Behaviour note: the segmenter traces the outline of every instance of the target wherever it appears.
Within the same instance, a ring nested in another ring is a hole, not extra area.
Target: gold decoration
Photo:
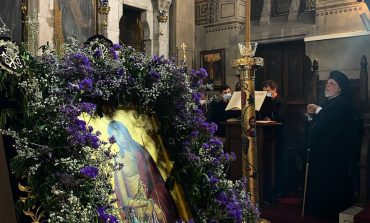
[[[32,211],[28,209],[27,211],[23,210],[23,213],[27,216],[31,217],[32,221],[31,223],[40,223],[42,218],[45,217],[45,212],[43,211],[40,212],[41,206],[39,206],[36,211],[37,212],[32,212]]]
[[[259,180],[257,156],[257,142],[256,127],[255,104],[254,98],[255,86],[254,80],[255,78],[255,70],[263,65],[263,58],[253,57],[258,44],[250,42],[250,1],[246,1],[246,5],[245,40],[245,45],[239,43],[239,49],[242,57],[233,61],[233,67],[240,71],[240,82],[242,87],[241,91],[242,119],[242,129],[243,127],[242,136],[242,172],[243,176],[247,177],[248,183],[248,190],[252,201],[255,205],[259,204]]]
[[[186,53],[186,49],[187,45],[184,43],[183,43],[179,46],[182,48],[183,52],[183,63],[185,66],[187,59]]]
[[[30,193],[31,192],[31,188],[27,186],[24,186],[19,183],[18,182],[18,187],[21,192],[25,192]]]
[[[159,10],[159,14],[157,16],[158,22],[162,23],[166,23],[168,19],[168,15],[167,17],[166,12],[165,10]]]
[[[32,222],[30,223],[40,223],[42,218],[45,217],[45,213],[46,212],[42,211],[40,213],[41,207],[40,205],[35,212],[30,209],[26,210],[23,210],[23,213],[27,216],[29,216],[32,220]],[[18,187],[21,192],[23,192],[27,193],[27,197],[20,197],[19,199],[24,203],[29,199],[33,197],[31,187],[25,186],[24,186],[20,183],[18,183]],[[33,206],[32,209],[35,209],[35,206]]]
[[[106,15],[109,14],[110,8],[109,6],[100,6],[98,7],[98,11],[101,15],[102,14]]]
[[[22,0],[21,7],[21,11],[23,15],[26,15],[27,13],[27,0]]]
[[[64,42],[64,38],[62,26],[62,13],[59,5],[57,1],[58,0],[54,0],[54,42],[55,48],[58,54],[60,54],[62,51],[62,45]]]

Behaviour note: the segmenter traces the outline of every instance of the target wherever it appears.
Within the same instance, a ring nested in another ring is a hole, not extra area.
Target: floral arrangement
[[[226,179],[225,173],[228,163],[235,159],[235,155],[223,152],[222,142],[212,135],[218,127],[213,123],[206,122],[203,112],[199,108],[200,95],[207,72],[202,68],[198,71],[191,71],[190,78],[183,67],[176,67],[173,60],[157,56],[149,57],[128,47],[113,43],[101,36],[94,36],[82,45],[74,41],[66,46],[62,55],[57,55],[51,47],[44,46],[42,56],[34,57],[27,52],[20,50],[25,66],[18,68],[17,73],[23,73],[19,76],[10,74],[7,69],[0,69],[0,78],[4,86],[0,88],[0,92],[6,92],[10,84],[16,91],[3,99],[10,101],[16,97],[20,112],[8,117],[5,130],[1,130],[2,134],[12,136],[17,154],[12,160],[12,171],[27,186],[19,186],[28,196],[21,198],[20,208],[37,223],[46,220],[50,222],[120,222],[118,211],[115,207],[116,202],[110,181],[113,171],[120,169],[124,164],[115,162],[116,155],[110,148],[115,142],[114,138],[103,140],[99,138],[100,133],[78,117],[83,113],[94,115],[113,115],[117,106],[135,106],[139,113],[155,114],[159,120],[160,133],[164,138],[164,143],[175,165],[167,181],[169,188],[176,180],[183,186],[193,219],[188,222],[217,222],[221,219],[229,218],[233,222],[259,222],[259,213],[257,207],[253,205],[246,190],[246,179],[234,182]],[[4,47],[12,43],[1,40],[0,47]]]

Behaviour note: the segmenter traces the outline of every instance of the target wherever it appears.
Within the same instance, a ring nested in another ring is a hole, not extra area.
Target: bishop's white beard
[[[341,93],[339,92],[332,92],[325,90],[325,97],[330,99],[335,97],[339,95]]]

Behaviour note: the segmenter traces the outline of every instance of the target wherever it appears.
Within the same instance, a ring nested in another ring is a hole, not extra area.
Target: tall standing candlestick
[[[240,71],[241,94],[242,116],[242,120],[241,124],[243,129],[242,134],[242,170],[243,176],[247,178],[248,182],[248,188],[246,188],[250,194],[252,202],[255,204],[259,204],[259,197],[258,168],[256,124],[255,111],[255,102],[254,98],[255,84],[255,70],[263,65],[263,58],[254,57],[254,53],[256,49],[256,44],[251,44],[250,39],[250,0],[246,0],[245,38],[246,42],[245,45],[239,43],[239,47],[242,58],[237,59],[233,61],[233,67]]]

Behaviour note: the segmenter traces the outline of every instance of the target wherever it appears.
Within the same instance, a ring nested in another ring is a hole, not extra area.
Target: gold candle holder
[[[248,43],[248,45],[239,44],[239,47],[242,57],[233,61],[233,68],[237,69],[240,73],[241,92],[242,118],[242,169],[243,176],[247,177],[248,185],[248,190],[250,193],[251,199],[254,204],[259,204],[259,193],[257,153],[257,146],[256,123],[254,94],[255,90],[255,70],[263,66],[263,59],[258,57],[253,57],[257,46],[257,44],[252,43]]]

